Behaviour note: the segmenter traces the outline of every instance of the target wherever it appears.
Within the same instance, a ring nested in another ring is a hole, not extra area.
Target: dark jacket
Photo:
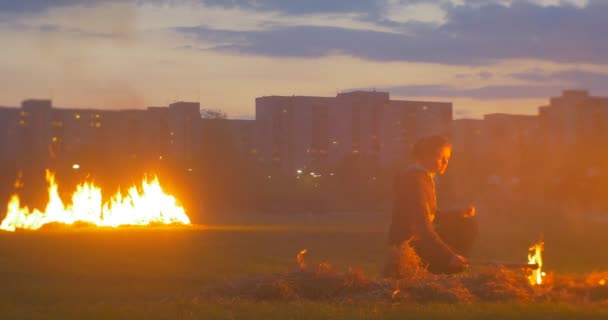
[[[405,241],[412,239],[411,244],[423,261],[430,265],[447,265],[455,252],[448,246],[437,232],[433,224],[437,209],[434,183],[430,175],[423,169],[413,166],[395,176],[394,193],[395,198],[391,224],[389,232],[389,244],[399,246]]]

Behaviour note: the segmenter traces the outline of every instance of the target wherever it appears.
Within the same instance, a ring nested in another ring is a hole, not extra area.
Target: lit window
[[[57,142],[58,140],[58,138],[56,137],[52,137],[52,142]]]
[[[75,119],[80,119],[81,118],[80,114],[76,114],[74,115]]]

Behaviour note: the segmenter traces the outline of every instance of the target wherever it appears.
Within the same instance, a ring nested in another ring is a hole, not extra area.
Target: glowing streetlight
[[[75,171],[76,170],[80,169],[80,165],[78,164],[73,164],[72,167]]]

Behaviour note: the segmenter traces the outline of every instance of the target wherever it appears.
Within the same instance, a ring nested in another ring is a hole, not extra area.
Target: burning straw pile
[[[587,302],[608,304],[608,286],[604,286],[608,280],[608,273],[593,273],[585,275],[559,275],[550,274],[544,279],[542,286],[530,281],[526,271],[497,265],[473,269],[458,275],[432,275],[420,264],[420,260],[412,248],[406,244],[400,249],[404,251],[401,257],[397,274],[392,274],[385,278],[372,279],[360,270],[350,268],[345,271],[339,271],[326,262],[321,262],[313,268],[307,268],[304,258],[305,249],[297,255],[298,268],[293,271],[242,279],[204,288],[198,299],[207,300],[243,299],[256,301],[269,300],[280,300],[285,301],[302,300],[340,302],[357,301],[381,301],[426,303],[430,302],[449,303],[467,303],[479,301],[554,302],[582,303]]]

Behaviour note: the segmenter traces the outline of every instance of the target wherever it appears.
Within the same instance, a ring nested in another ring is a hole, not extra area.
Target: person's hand
[[[475,216],[476,212],[476,207],[472,205],[471,205],[466,208],[465,208],[463,216],[465,218],[470,218],[474,216]]]
[[[455,269],[462,270],[466,269],[469,265],[468,260],[464,257],[460,255],[456,254],[454,254],[451,259],[450,258],[449,265],[450,267]]]

